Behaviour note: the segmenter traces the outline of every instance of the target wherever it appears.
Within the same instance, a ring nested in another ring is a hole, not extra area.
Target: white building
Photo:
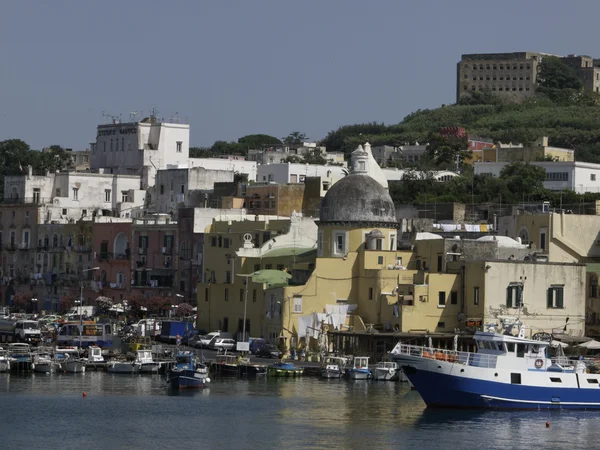
[[[148,194],[149,196],[147,204],[149,210],[158,213],[170,213],[176,215],[178,207],[188,207],[201,205],[204,200],[204,194],[213,191],[215,182],[234,182],[234,172],[230,170],[212,170],[201,167],[185,168],[171,168],[157,171],[156,180],[156,184],[152,194]]]
[[[257,161],[250,161],[234,159],[214,158],[189,158],[189,168],[201,167],[208,170],[221,171],[229,171],[240,174],[247,175],[249,181],[257,181]]]
[[[160,122],[156,117],[152,116],[137,122],[120,123],[114,120],[111,124],[98,125],[96,142],[91,144],[90,170],[97,171],[102,169],[109,173],[119,174],[142,175],[144,187],[154,185],[155,170],[166,169],[169,164],[187,164],[189,157],[189,125],[185,124]]]
[[[544,188],[557,191],[564,190],[569,190],[579,193],[591,192],[594,193],[600,192],[600,164],[591,163],[576,161],[538,161],[529,163],[544,168],[546,172],[546,179],[544,182]],[[476,162],[474,165],[474,173],[477,175],[484,175],[499,176],[503,168],[510,163],[504,162]]]
[[[130,217],[143,207],[145,199],[145,191],[140,189],[140,176],[108,174],[85,172],[70,172],[48,173],[44,176],[34,176],[30,166],[26,175],[6,176],[4,181],[5,191],[5,198],[14,200],[23,198],[23,202],[43,205],[43,222],[66,222],[94,215],[99,216]]]
[[[278,184],[301,183],[308,177],[321,177],[322,181],[330,186],[346,175],[348,171],[344,167],[340,166],[319,165],[296,163],[282,163],[278,164],[265,164],[258,166],[257,173],[257,182],[273,182]]]
[[[421,179],[425,179],[429,175],[425,172],[419,171],[413,171],[398,169],[386,168],[388,169],[382,169],[384,175],[388,181],[400,181],[404,178],[407,173],[415,174]],[[450,171],[432,171],[431,174],[435,180],[442,182],[446,182],[451,180],[453,178],[459,176],[457,173]]]

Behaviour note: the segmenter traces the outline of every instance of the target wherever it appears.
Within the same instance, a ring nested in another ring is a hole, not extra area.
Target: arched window
[[[525,245],[527,245],[529,244],[529,240],[527,228],[523,227],[519,232],[519,234],[518,235],[521,240],[521,243]]]
[[[129,246],[127,236],[124,232],[120,232],[115,238],[114,243],[113,253],[117,259],[128,259],[129,255]]]

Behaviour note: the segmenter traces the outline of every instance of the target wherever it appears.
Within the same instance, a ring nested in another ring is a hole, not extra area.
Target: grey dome
[[[396,224],[394,204],[388,192],[381,184],[371,177],[365,174],[351,174],[335,183],[328,191],[322,202],[320,212],[320,222],[356,222]]]

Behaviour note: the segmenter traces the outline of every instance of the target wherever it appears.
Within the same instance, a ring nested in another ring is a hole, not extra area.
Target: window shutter
[[[550,287],[547,291],[547,306],[548,308],[552,308],[553,304],[553,289],[551,288]]]
[[[560,288],[556,290],[557,292],[557,307],[559,308],[563,308],[563,296],[564,292],[562,288]]]
[[[506,291],[506,305],[508,308],[512,307],[512,288],[509,286]]]

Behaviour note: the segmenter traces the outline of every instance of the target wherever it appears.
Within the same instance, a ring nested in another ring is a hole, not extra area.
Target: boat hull
[[[366,380],[370,378],[371,378],[371,372],[367,370],[350,370],[348,374],[350,379],[355,380]]]
[[[303,375],[303,368],[286,369],[274,367],[267,367],[267,373],[269,377],[279,377],[283,378],[290,377],[298,377]]]
[[[253,365],[239,364],[239,373],[241,377],[252,377],[259,376],[267,374],[267,367],[260,365]]]
[[[37,362],[39,363],[35,363],[34,370],[34,372],[39,373],[51,373],[56,371],[56,366],[51,362]]]
[[[10,370],[10,362],[6,360],[0,360],[0,373],[6,372]]]
[[[343,376],[343,372],[339,370],[326,369],[322,369],[321,372],[321,377],[327,379],[338,379],[342,377]]]
[[[64,372],[69,373],[81,373],[85,372],[85,363],[82,361],[67,361],[69,362],[65,362],[61,363],[61,367]]]
[[[429,407],[436,408],[474,408],[497,409],[532,409],[536,410],[545,409],[600,409],[600,389],[590,389],[537,386],[504,383],[480,379],[463,377],[411,367],[407,367],[404,372]]]
[[[144,363],[140,365],[139,370],[140,373],[149,374],[157,374],[159,371],[159,363]]]
[[[381,381],[398,381],[399,375],[400,370],[395,369],[391,368],[375,368],[373,376],[374,380]]]
[[[205,388],[210,380],[208,377],[208,372],[195,370],[171,370],[169,373],[169,384],[171,388],[175,389],[198,388]]]
[[[129,362],[124,363],[109,363],[107,366],[107,371],[110,373],[129,374],[133,374],[138,372],[139,368],[137,365]]]

